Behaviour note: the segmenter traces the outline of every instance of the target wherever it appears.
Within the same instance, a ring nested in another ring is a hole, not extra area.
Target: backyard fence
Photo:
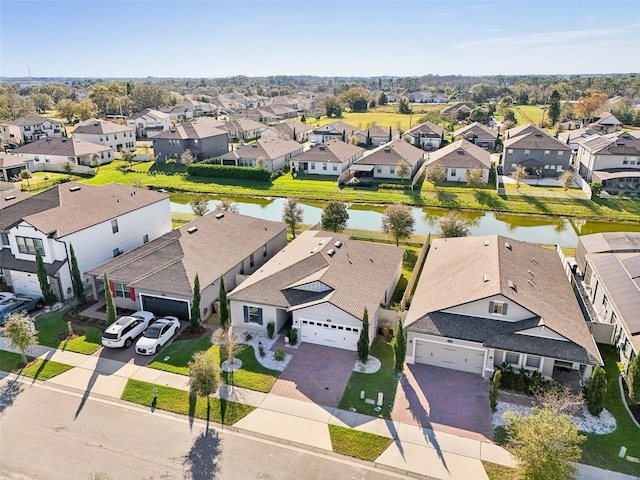
[[[421,249],[412,273],[402,298],[401,303],[401,310],[405,310],[406,306],[410,303],[414,290],[422,269],[431,241],[431,236],[429,233]]]

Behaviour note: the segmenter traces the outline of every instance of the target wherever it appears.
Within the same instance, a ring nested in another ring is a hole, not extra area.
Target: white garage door
[[[30,274],[25,272],[11,271],[11,276],[14,292],[17,293],[31,295],[41,295],[42,293],[37,275],[34,273]]]
[[[426,341],[416,340],[415,362],[474,373],[482,374],[483,369],[484,355],[483,351],[467,348],[456,345],[434,343]]]
[[[301,341],[304,342],[356,351],[360,331],[358,328],[332,323],[307,320],[300,320],[301,328]]]

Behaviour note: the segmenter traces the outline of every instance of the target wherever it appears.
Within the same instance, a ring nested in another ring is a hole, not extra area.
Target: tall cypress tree
[[[36,251],[36,259],[37,275],[39,282],[42,294],[43,300],[46,305],[51,305],[56,302],[56,298],[52,290],[48,280],[48,276],[46,270],[42,257],[38,251]]]
[[[223,277],[221,277],[220,280],[219,298],[220,306],[220,324],[223,330],[227,330],[229,326],[230,315],[229,314],[229,309],[227,299],[227,293]]]
[[[86,297],[84,287],[76,258],[73,247],[70,243],[71,270],[72,282],[74,293],[80,304],[84,304],[86,301]]]
[[[108,324],[115,322],[117,313],[115,304],[113,298],[107,274],[105,271],[103,278],[105,290],[106,315]]]
[[[403,330],[402,321],[398,319],[398,325],[395,332],[394,339],[394,350],[395,360],[394,364],[397,371],[402,371],[405,359],[406,353],[406,338]]]
[[[388,141],[391,142],[392,140],[392,129],[390,125],[389,130],[389,136]]]
[[[194,280],[193,297],[191,308],[191,312],[190,327],[192,332],[195,332],[198,328],[200,324],[200,306],[201,298],[200,283],[198,274],[197,273]]]
[[[358,357],[361,362],[364,363],[367,361],[369,353],[369,327],[368,312],[365,307],[362,322],[362,326],[359,339],[358,338],[357,347]]]

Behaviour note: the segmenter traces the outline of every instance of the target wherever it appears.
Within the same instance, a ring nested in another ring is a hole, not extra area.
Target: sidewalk
[[[488,480],[480,460],[511,466],[515,465],[513,459],[505,449],[494,444],[361,414],[223,384],[214,396],[257,407],[254,411],[236,423],[233,427],[246,432],[274,438],[330,453],[332,449],[327,424],[349,427],[393,439],[392,443],[374,462],[398,472],[406,472],[436,479]],[[30,355],[67,364],[75,367],[45,382],[49,384],[79,390],[89,395],[93,393],[116,399],[120,399],[129,378],[188,391],[188,377],[181,375],[92,356],[58,350],[50,347],[36,346],[29,350]],[[14,351],[6,338],[0,336],[0,350]],[[585,475],[585,479],[596,478]]]

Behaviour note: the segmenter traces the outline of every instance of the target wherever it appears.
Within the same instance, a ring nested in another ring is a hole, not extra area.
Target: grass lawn
[[[587,464],[632,475],[640,476],[640,464],[633,463],[618,457],[618,452],[621,446],[627,446],[627,455],[640,458],[640,430],[632,421],[622,402],[618,382],[619,370],[616,364],[618,357],[614,347],[600,344],[598,346],[604,360],[608,383],[608,389],[604,404],[606,409],[610,411],[615,417],[617,422],[617,427],[615,431],[606,435],[587,434],[587,440],[582,446],[583,454],[581,462]]]
[[[254,350],[251,346],[246,346],[236,357],[242,361],[242,368],[232,373],[223,372],[222,377],[225,383],[232,385],[266,393],[270,391],[281,372],[268,369],[262,366],[256,358]]]
[[[347,411],[352,407],[356,408],[357,412],[376,417],[390,418],[391,412],[395,397],[398,378],[394,368],[394,353],[391,344],[378,335],[370,348],[370,354],[380,360],[382,365],[379,371],[373,374],[366,374],[353,371],[338,407]],[[360,399],[360,393],[363,389],[366,393],[366,397],[376,399],[378,391],[384,394],[384,403],[380,412],[374,411],[375,405],[371,405]]]
[[[47,380],[73,368],[72,366],[49,360],[39,359],[33,359],[33,357],[27,357],[31,363],[24,368],[20,367],[21,359],[21,354],[0,350],[0,370],[20,374],[32,378],[40,380]]]
[[[78,353],[90,355],[96,351],[101,347],[101,330],[95,327],[73,325],[74,331],[83,333],[84,334],[72,340],[60,340],[60,336],[68,331],[67,323],[62,319],[63,311],[58,311],[47,314],[40,315],[36,318],[35,322],[38,333],[38,340],[40,344],[60,349]]]
[[[520,478],[517,472],[516,468],[509,467],[485,461],[482,461],[482,463],[489,479],[490,480],[519,480]]]
[[[512,107],[514,111],[516,118],[518,126],[530,123],[536,126],[539,126],[542,119],[543,114],[543,110],[539,106],[527,105],[521,105]]]
[[[207,399],[200,397],[194,398],[190,396],[189,392],[160,385],[129,379],[127,384],[122,394],[121,399],[142,405],[152,406],[153,396],[153,388],[157,389],[157,399],[156,408],[207,420]],[[210,398],[210,413],[209,420],[221,424],[232,425],[253,411],[254,407],[230,401]]]
[[[341,454],[369,461],[373,461],[384,452],[385,449],[391,444],[393,439],[365,432],[339,426],[328,424],[333,451]]]

